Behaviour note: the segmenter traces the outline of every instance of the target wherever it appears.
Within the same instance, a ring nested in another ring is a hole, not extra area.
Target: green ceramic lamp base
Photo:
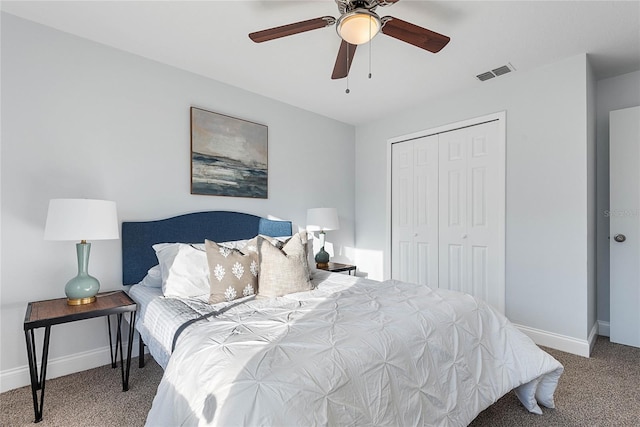
[[[89,275],[87,271],[91,244],[84,242],[76,244],[78,264],[78,275],[67,282],[65,289],[65,293],[67,297],[67,305],[79,305],[93,303],[96,299],[96,295],[99,291],[100,286],[99,282],[96,278]]]

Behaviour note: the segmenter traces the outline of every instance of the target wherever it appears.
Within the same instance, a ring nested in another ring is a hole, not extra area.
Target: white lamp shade
[[[320,231],[339,230],[339,223],[337,209],[333,208],[313,208],[307,210],[307,231]]]
[[[49,206],[44,235],[44,240],[69,240],[73,241],[119,239],[119,231],[116,207],[116,203],[112,201],[84,199],[51,199]]]

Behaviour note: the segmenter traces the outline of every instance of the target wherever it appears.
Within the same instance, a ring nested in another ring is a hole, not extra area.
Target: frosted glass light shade
[[[348,14],[342,16],[339,20],[337,27],[337,32],[344,41],[354,45],[359,45],[369,42],[379,31],[381,27],[381,23],[378,16],[366,10],[356,10]]]
[[[320,231],[339,230],[339,222],[336,208],[313,208],[307,210],[307,231]]]
[[[119,239],[119,231],[116,207],[116,203],[112,201],[85,199],[52,199],[50,201],[45,228],[44,239],[49,240],[73,241]]]

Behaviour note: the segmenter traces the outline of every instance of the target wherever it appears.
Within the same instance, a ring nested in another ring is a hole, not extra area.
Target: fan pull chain
[[[349,63],[349,56],[350,58],[349,52],[350,46],[351,45],[347,44],[347,50],[346,61],[347,71],[346,82],[347,86],[345,92],[347,94],[351,93],[350,92],[349,85],[349,68],[350,70]]]
[[[368,78],[371,79],[372,77],[371,68],[372,48],[372,43],[371,26],[371,22],[369,25],[369,71]]]

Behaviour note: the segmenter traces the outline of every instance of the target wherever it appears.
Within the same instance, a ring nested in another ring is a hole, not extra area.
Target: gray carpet
[[[122,387],[120,366],[113,370],[109,365],[53,379],[46,381],[42,422],[34,424],[34,413],[30,386],[20,388],[0,394],[0,427],[33,426],[43,427],[136,426],[143,426],[155,394],[163,372],[159,365],[148,355],[145,356],[146,366],[139,370],[137,358],[132,359],[128,392],[122,392]]]
[[[509,393],[478,416],[470,426],[476,427],[485,426],[499,427],[504,426],[640,426],[640,349],[610,343],[606,337],[599,337],[592,355],[589,359],[545,348],[565,366],[565,372],[561,378],[556,394],[556,410],[543,409],[544,414],[539,416],[528,413],[519,402],[513,392]],[[147,355],[147,367],[138,370],[137,360],[132,361],[132,367],[129,392],[121,392],[120,370],[106,366],[47,381],[45,397],[44,419],[38,426],[61,426],[68,427],[83,426],[143,426],[146,416],[162,374],[161,368]],[[33,411],[30,386],[0,394],[1,426],[24,426],[33,425]]]

